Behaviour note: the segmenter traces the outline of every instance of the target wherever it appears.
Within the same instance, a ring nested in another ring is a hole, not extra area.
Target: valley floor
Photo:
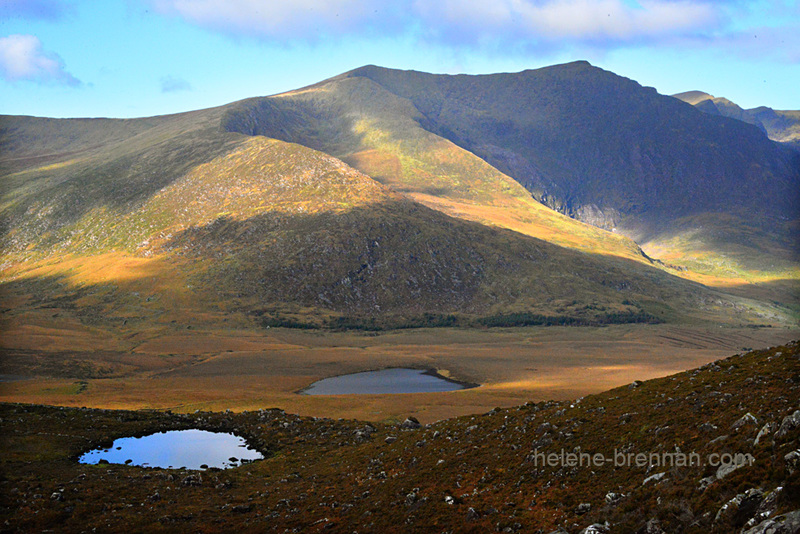
[[[191,330],[170,328],[113,339],[76,336],[72,326],[40,328],[29,322],[17,328],[9,324],[4,333],[0,373],[13,380],[0,382],[0,401],[124,409],[169,409],[180,413],[199,410],[249,410],[275,407],[302,415],[390,422],[412,415],[424,423],[533,401],[573,399],[639,380],[659,377],[696,367],[737,351],[782,343],[800,336],[800,330],[783,328],[734,328],[726,326],[622,325],[603,327],[541,327],[478,329],[445,328],[371,332],[330,332],[276,328],[259,330],[234,325],[228,330],[198,325]],[[393,395],[347,395],[316,397],[296,393],[320,378],[388,367],[434,369],[457,380],[478,383],[481,387],[454,392]]]

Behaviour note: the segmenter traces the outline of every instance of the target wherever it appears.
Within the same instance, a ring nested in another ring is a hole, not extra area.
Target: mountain
[[[800,149],[800,111],[778,110],[763,106],[745,110],[736,104],[725,98],[718,97],[699,91],[689,91],[671,96],[693,105],[705,113],[733,118],[757,126],[768,135],[770,139],[785,143]]]
[[[376,328],[420,325],[589,324],[638,321],[703,320],[759,323],[786,320],[786,291],[797,278],[784,229],[792,220],[798,173],[793,153],[766,139],[757,129],[713,117],[583,62],[511,75],[451,77],[366,67],[297,91],[176,115],[138,119],[54,119],[7,116],[0,118],[0,245],[4,251],[2,279],[6,316],[21,325],[59,321],[122,332],[199,320],[226,321],[247,316],[268,325]],[[697,263],[691,267],[655,262],[630,238],[566,216],[592,213],[600,227],[612,211],[621,226],[673,231],[689,217],[706,217],[706,229],[748,228],[738,242],[722,234],[710,247],[715,254],[734,243],[754,264],[724,275],[725,293],[696,283],[719,281],[704,274],[702,256],[685,243],[669,243],[664,256],[674,263],[690,255]],[[623,120],[602,109],[612,101],[628,110]],[[557,212],[537,200],[536,186],[550,187],[539,199],[565,213]],[[772,284],[736,289],[740,280]]]
[[[800,527],[800,359],[800,345],[793,343],[736,355],[676,375],[628,385],[572,401],[533,403],[420,425],[411,419],[399,424],[318,417],[302,417],[276,409],[258,409],[242,413],[103,410],[23,404],[0,404],[3,428],[0,469],[4,477],[0,520],[7,531],[172,531],[427,532],[679,533],[792,534]],[[189,428],[238,433],[267,458],[227,470],[159,469],[116,464],[88,465],[76,462],[79,455],[124,437]]]
[[[700,112],[632,81],[582,62],[517,73],[480,76],[430,74],[367,66],[298,91],[239,103],[224,118],[226,130],[267,136],[309,145],[335,156],[418,201],[449,214],[537,235],[549,232],[549,239],[566,246],[583,246],[572,235],[587,236],[588,229],[556,219],[530,225],[531,218],[549,217],[534,200],[570,217],[632,238],[649,254],[696,273],[695,279],[711,284],[726,278],[743,287],[756,282],[762,288],[777,281],[797,279],[800,155],[770,140],[757,128]],[[766,290],[780,300],[787,290],[780,281],[777,290]],[[527,195],[507,181],[509,177],[527,189]],[[496,187],[489,195],[484,186],[490,178]]]

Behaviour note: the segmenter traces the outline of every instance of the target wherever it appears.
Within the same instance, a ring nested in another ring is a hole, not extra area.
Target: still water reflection
[[[133,437],[117,439],[109,449],[97,449],[86,453],[80,457],[79,462],[87,464],[98,464],[102,459],[109,463],[126,464],[148,467],[202,469],[211,467],[226,468],[238,466],[243,461],[251,461],[264,458],[261,453],[249,447],[243,438],[230,433],[212,432],[194,429],[186,430],[162,432],[142,437]]]

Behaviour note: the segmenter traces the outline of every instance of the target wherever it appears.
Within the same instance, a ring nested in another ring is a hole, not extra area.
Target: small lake
[[[370,394],[390,394],[450,391],[476,387],[476,384],[465,384],[439,376],[435,371],[403,368],[391,368],[377,371],[362,372],[327,378],[313,383],[299,393],[310,395]]]
[[[161,432],[141,437],[122,438],[115,440],[110,448],[98,449],[85,453],[80,457],[79,462],[86,464],[97,464],[102,460],[117,464],[128,464],[145,467],[200,469],[211,468],[227,468],[239,466],[243,462],[263,459],[263,454],[249,447],[244,439],[230,433],[203,431],[197,429]]]

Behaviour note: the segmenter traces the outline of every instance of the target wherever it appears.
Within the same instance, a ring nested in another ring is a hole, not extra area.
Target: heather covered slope
[[[726,358],[697,369],[566,402],[540,402],[441,421],[420,427],[409,419],[404,425],[317,417],[301,417],[278,410],[264,409],[240,413],[120,411],[10,404],[0,406],[4,429],[2,436],[0,519],[10,531],[158,531],[253,532],[294,530],[305,532],[433,532],[625,532],[668,533],[796,532],[800,502],[800,381],[799,345],[795,342]],[[81,453],[120,437],[187,428],[238,432],[268,457],[227,471],[164,470],[120,465],[79,465],[76,460]],[[765,530],[770,521],[786,525],[791,513],[795,526],[784,530]],[[597,454],[611,460],[586,465]]]

